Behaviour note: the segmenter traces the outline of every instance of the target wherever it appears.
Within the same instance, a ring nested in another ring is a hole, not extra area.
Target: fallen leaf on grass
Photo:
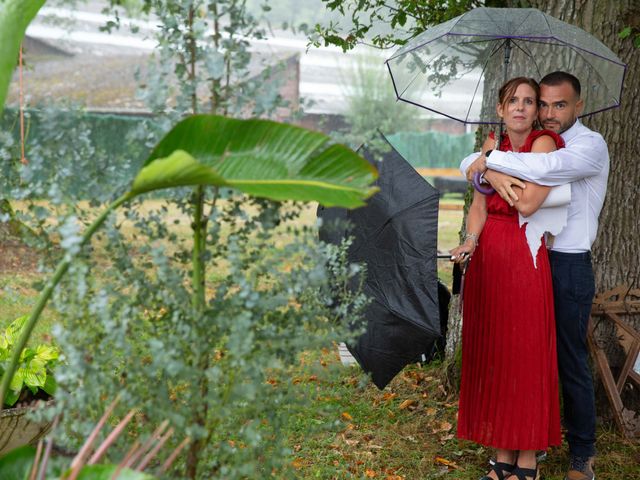
[[[445,435],[441,437],[440,438],[440,442],[443,444],[448,441],[453,439],[455,436],[453,433],[451,434]]]
[[[353,417],[347,412],[343,412],[341,415],[342,419],[348,421],[352,421],[353,419]]]
[[[460,467],[454,462],[446,459],[442,457],[436,457],[435,460],[436,463],[447,467],[450,469],[459,469]]]
[[[439,426],[435,427],[432,429],[432,433],[448,432],[453,428],[452,424],[446,421],[439,422]]]
[[[292,462],[292,466],[296,469],[299,469],[303,467],[304,465],[304,461],[303,459],[298,457],[299,458],[295,458]]]
[[[387,392],[383,394],[383,400],[388,401],[389,401],[393,399],[397,396],[397,393],[393,392]]]
[[[427,416],[432,416],[436,414],[438,409],[431,407],[425,409],[425,412]]]
[[[416,408],[415,407],[416,401],[411,399],[407,399],[400,404],[399,409],[401,410],[408,409],[412,410]]]
[[[374,471],[369,469],[366,469],[365,472],[365,476],[369,478],[375,478],[377,475],[378,474]]]
[[[359,440],[351,439],[346,438],[343,434],[343,440],[347,445],[352,446],[358,445],[360,443]]]

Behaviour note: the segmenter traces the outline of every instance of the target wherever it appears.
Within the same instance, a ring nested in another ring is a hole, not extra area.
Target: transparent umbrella
[[[495,110],[498,88],[506,79],[521,76],[532,77],[538,80],[548,73],[560,70],[570,72],[580,80],[585,106],[582,117],[619,106],[626,67],[618,57],[601,42],[580,28],[560,21],[535,9],[499,8],[477,8],[446,22],[430,28],[397,51],[386,61],[398,99],[465,123],[500,123]]]

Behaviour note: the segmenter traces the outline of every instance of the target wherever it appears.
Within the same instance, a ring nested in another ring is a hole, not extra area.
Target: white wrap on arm
[[[542,242],[542,237],[546,231],[553,235],[558,235],[567,224],[567,220],[568,208],[571,201],[571,184],[569,183],[563,185],[552,187],[547,197],[538,210],[528,217],[524,217],[519,214],[519,222],[520,226],[526,223],[525,232],[526,237],[531,253],[535,268],[537,268],[536,257]]]

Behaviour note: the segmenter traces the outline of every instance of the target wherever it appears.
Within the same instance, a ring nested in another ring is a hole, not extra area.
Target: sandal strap
[[[505,480],[505,478],[511,475],[513,471],[516,467],[516,465],[503,462],[498,462],[491,460],[490,463],[490,470],[494,471],[498,477],[499,480]]]
[[[528,480],[529,477],[533,480],[536,480],[537,476],[537,468],[533,469],[523,468],[519,466],[515,466],[515,467],[511,472],[511,476],[515,476],[519,480]]]

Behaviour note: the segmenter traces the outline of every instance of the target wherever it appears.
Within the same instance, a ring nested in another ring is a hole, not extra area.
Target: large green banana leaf
[[[211,115],[195,115],[182,120],[157,145],[134,181],[131,193],[135,195],[154,190],[181,186],[198,185],[228,186],[252,195],[278,200],[317,201],[326,206],[358,207],[364,204],[364,200],[378,190],[369,186],[377,177],[377,172],[369,163],[344,145],[330,144],[329,136],[292,125],[257,119],[241,120]]]
[[[18,57],[19,49],[23,39],[27,26],[45,2],[45,0],[0,0],[0,115],[2,112],[7,92]]]

